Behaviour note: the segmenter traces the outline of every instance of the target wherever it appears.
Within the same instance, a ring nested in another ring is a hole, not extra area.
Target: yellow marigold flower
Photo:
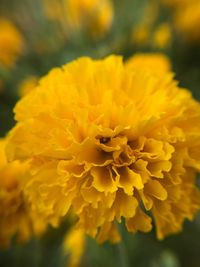
[[[111,0],[66,0],[62,1],[54,0],[44,0],[44,7],[47,15],[51,20],[55,20],[60,22],[68,31],[68,32],[72,31],[72,32],[76,31],[85,30],[90,33],[94,37],[100,37],[106,33],[110,29],[113,19],[113,6]]]
[[[109,239],[114,242],[119,241],[119,234],[116,225],[124,218],[128,230],[132,232],[142,231],[147,232],[152,229],[150,213],[155,221],[158,239],[168,234],[180,231],[186,218],[191,220],[200,207],[200,194],[195,184],[196,174],[200,169],[200,104],[193,99],[188,90],[179,88],[171,73],[167,72],[161,75],[153,70],[145,68],[132,67],[125,66],[120,56],[111,56],[101,60],[93,60],[89,58],[81,58],[62,67],[53,69],[47,76],[40,80],[38,87],[19,101],[14,110],[17,123],[9,135],[9,142],[7,146],[7,153],[10,160],[18,160],[31,159],[31,175],[25,186],[25,193],[29,200],[36,209],[45,216],[47,221],[56,225],[60,217],[65,215],[70,208],[75,212],[79,219],[78,226],[91,236],[96,237],[99,242]]]
[[[19,161],[15,161],[11,163],[7,163],[4,151],[5,144],[5,140],[1,139],[0,142],[0,206],[0,247],[8,246],[13,236],[17,237],[18,241],[22,242],[30,239],[33,234],[38,235],[44,231],[44,225],[36,214],[29,209],[29,207],[24,198],[22,190],[23,190],[23,181],[25,177],[28,167],[28,163],[20,163]]]
[[[64,239],[63,246],[64,253],[68,255],[68,263],[66,267],[77,267],[80,265],[81,259],[83,255],[85,248],[85,242],[86,242],[85,238],[85,234],[83,230],[82,229],[78,229],[74,227],[66,234],[66,235]]]
[[[165,74],[170,71],[171,71],[171,65],[170,61],[166,55],[159,53],[139,53],[129,58],[126,62],[126,67],[132,69],[144,69],[154,71],[159,74]]]
[[[22,97],[26,95],[32,91],[37,85],[38,81],[38,78],[37,78],[33,76],[30,76],[28,77],[20,83],[18,90],[20,96]]]
[[[134,45],[141,46],[148,44],[150,40],[151,36],[152,29],[156,19],[157,19],[159,13],[158,6],[159,8],[157,1],[149,1],[146,5],[144,10],[143,15],[139,24],[134,27],[132,31],[131,41]]]
[[[195,0],[163,0],[164,4],[165,4],[172,8],[172,12],[174,24],[177,31],[181,32],[186,39],[190,41],[199,41],[200,39],[200,34],[199,30],[200,26],[200,2]]]
[[[192,1],[185,6],[181,6],[174,15],[175,26],[179,32],[180,31],[189,41],[200,41],[200,2]]]
[[[142,46],[148,43],[150,36],[151,29],[150,29],[149,25],[145,23],[145,24],[138,25],[137,27],[133,29],[131,36],[131,41],[134,45],[141,46]]]
[[[68,22],[72,29],[76,28],[77,29],[81,29],[82,27],[86,27],[90,31],[93,36],[97,37],[102,35],[108,31],[112,23],[113,17],[113,6],[111,1],[109,0],[67,0],[66,3],[67,12],[68,18]]]
[[[172,36],[170,25],[167,23],[163,23],[158,26],[153,35],[153,43],[155,47],[162,49],[168,47],[171,42]]]
[[[22,51],[23,47],[23,39],[21,34],[16,27],[12,22],[6,19],[0,18],[0,65],[7,66],[5,67],[10,67],[15,63],[17,58]]]

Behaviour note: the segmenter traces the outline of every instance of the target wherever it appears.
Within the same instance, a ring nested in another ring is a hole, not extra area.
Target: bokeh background
[[[2,138],[14,124],[13,114],[12,110],[17,100],[29,91],[37,84],[37,80],[52,68],[66,63],[80,56],[89,56],[95,58],[101,58],[110,54],[122,54],[125,60],[137,52],[160,52],[165,54],[170,58],[175,78],[179,81],[181,86],[188,88],[196,99],[200,100],[200,0],[85,0],[0,0],[0,134]],[[158,241],[153,232],[149,234],[132,234],[125,232],[122,225],[123,241],[120,246],[107,243],[100,245],[90,238],[86,238],[83,254],[78,266],[93,267],[127,266],[148,267],[200,267],[200,216],[193,222],[186,222],[181,233],[167,238],[163,241]],[[34,239],[24,244],[17,245],[14,238],[10,248],[0,251],[0,267],[66,267],[70,251],[63,251],[63,238],[71,227],[65,224],[58,229],[50,228],[41,239]],[[81,243],[77,240],[73,245],[78,247]]]

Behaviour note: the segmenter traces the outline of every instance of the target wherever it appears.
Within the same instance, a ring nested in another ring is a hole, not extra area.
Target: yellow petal
[[[136,198],[132,196],[129,196],[122,191],[123,190],[118,190],[117,192],[115,201],[113,205],[113,209],[115,210],[115,214],[118,221],[120,222],[122,216],[126,218],[133,217],[136,211],[137,205],[138,207],[138,202]]]
[[[67,175],[71,176],[80,177],[82,176],[88,171],[89,167],[87,165],[83,164],[79,164],[74,160],[61,160],[58,165],[58,174],[63,175]]]
[[[152,176],[156,177],[157,178],[163,178],[164,174],[163,175],[164,170],[165,172],[169,172],[172,166],[172,163],[169,161],[158,161],[160,162],[156,162],[152,163],[152,162],[148,164],[148,167],[147,167]]]
[[[112,162],[112,155],[108,153],[106,153],[98,147],[98,145],[94,143],[95,142],[89,139],[86,139],[83,143],[79,144],[74,144],[71,149],[71,154],[72,152],[77,162],[82,163],[89,163],[95,166],[105,166]]]
[[[99,233],[97,237],[97,241],[98,243],[102,243],[106,241],[106,240],[110,240],[113,243],[117,243],[119,242],[121,238],[118,230],[116,226],[113,222],[111,223],[112,222],[108,222],[104,224],[101,228]]]
[[[118,186],[124,189],[124,192],[128,194],[128,195],[132,195],[133,193],[134,188],[138,189],[142,189],[144,186],[140,175],[137,173],[131,170],[127,167],[121,167],[123,168],[118,168],[117,171],[120,177],[119,179]]]
[[[149,195],[151,195],[160,200],[164,200],[166,199],[168,195],[166,190],[161,184],[161,183],[155,180],[149,180],[145,185],[145,189],[144,187],[145,192]]]
[[[93,184],[94,188],[100,192],[104,192],[105,194],[109,192],[114,192],[117,190],[117,186],[115,181],[113,179],[111,172],[108,168],[104,167],[93,167],[91,170],[91,175],[92,175],[94,180],[93,181],[92,186]]]
[[[140,208],[138,208],[136,213],[134,217],[126,219],[126,226],[128,230],[128,231],[133,232],[141,231],[143,232],[147,232],[151,231],[152,227],[151,221],[152,221],[150,217],[143,212]]]

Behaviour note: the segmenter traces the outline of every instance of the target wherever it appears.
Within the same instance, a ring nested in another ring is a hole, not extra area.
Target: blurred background
[[[12,110],[17,100],[27,94],[33,89],[40,77],[44,75],[52,68],[66,63],[80,56],[89,56],[95,58],[101,58],[111,54],[120,54],[126,59],[138,52],[160,52],[168,55],[172,63],[172,68],[176,78],[182,87],[188,88],[196,99],[200,100],[200,0],[0,0],[0,134],[2,138],[14,124],[13,114]],[[154,233],[148,234],[128,234],[122,227],[123,241],[120,246],[107,243],[100,245],[90,238],[78,239],[74,238],[70,244],[75,250],[75,257],[81,259],[69,266],[68,259],[72,249],[67,245],[63,245],[65,234],[69,232],[69,225],[64,225],[57,229],[50,229],[40,240],[34,239],[20,246],[13,240],[11,247],[0,252],[0,267],[7,267],[74,267],[79,266],[92,267],[109,266],[166,267],[200,267],[200,216],[193,222],[186,222],[182,233],[168,237],[163,241],[156,240]],[[79,249],[82,243],[82,251]]]

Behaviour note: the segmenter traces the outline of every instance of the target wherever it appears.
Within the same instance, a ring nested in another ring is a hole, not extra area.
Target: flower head
[[[157,75],[162,74],[167,75],[165,74],[171,71],[171,63],[168,57],[161,53],[139,53],[129,58],[126,62],[126,68],[132,69],[133,70],[137,68],[138,69],[140,69],[153,72],[154,71]]]
[[[103,36],[110,28],[113,20],[113,8],[112,1],[108,0],[66,0],[62,1],[52,0],[44,0],[44,7],[48,17],[52,20],[60,21],[64,28],[68,30],[68,32],[81,31],[85,31],[95,38]]]
[[[200,41],[200,30],[199,32],[200,24],[200,2],[194,1],[194,0],[184,6],[180,6],[180,8],[176,11],[174,16],[175,26],[178,31],[182,33],[182,35],[186,37],[187,40],[192,41]]]
[[[147,44],[149,40],[150,36],[151,30],[148,24],[144,23],[137,26],[138,27],[133,28],[131,36],[131,43],[133,43],[135,45],[139,46],[143,46]]]
[[[11,67],[15,62],[17,58],[22,51],[23,47],[23,39],[20,33],[14,24],[10,21],[6,19],[0,18],[0,65],[6,66],[7,67]]]
[[[66,5],[68,12],[68,20],[69,24],[72,28],[76,28],[79,29],[84,26],[85,27],[89,30],[92,35],[96,36],[100,36],[104,34],[110,27],[112,23],[113,17],[113,9],[112,2],[109,0],[68,0],[66,1]]]
[[[142,17],[135,27],[133,27],[131,35],[131,43],[134,45],[139,46],[143,46],[147,45],[153,41],[151,41],[152,37],[152,33],[156,19],[158,18],[159,10],[159,6],[157,2],[158,1],[148,1],[145,6]]]
[[[195,42],[199,42],[200,40],[200,34],[199,30],[200,24],[200,2],[195,0],[163,0],[163,3],[168,6],[172,8],[172,12],[174,23],[174,25],[177,31],[181,33],[188,41]]]
[[[7,163],[4,151],[5,144],[5,140],[1,139],[0,142],[0,207],[0,246],[8,246],[12,238],[16,236],[19,241],[25,241],[31,238],[33,234],[37,235],[42,233],[45,229],[44,225],[39,218],[34,212],[30,210],[29,206],[25,199],[23,195],[23,185],[26,174],[28,167],[28,163],[20,163],[19,161],[15,161],[11,163]]]
[[[25,194],[36,210],[43,214],[48,222],[57,225],[60,217],[65,215],[69,209],[73,210],[79,219],[78,226],[101,242],[108,239],[114,242],[118,242],[120,237],[116,225],[124,218],[127,229],[132,232],[142,231],[147,233],[152,227],[152,216],[155,222],[158,238],[162,238],[166,235],[180,230],[185,219],[192,219],[196,212],[200,207],[200,195],[195,183],[196,174],[200,169],[200,104],[193,99],[189,91],[179,88],[170,71],[160,74],[152,68],[140,68],[124,64],[120,56],[111,56],[101,60],[93,60],[89,58],[81,58],[60,68],[53,69],[47,76],[40,80],[38,87],[19,101],[15,108],[16,125],[9,135],[9,142],[7,148],[7,153],[10,160],[18,159],[22,160],[27,159],[31,160],[31,175],[25,186]]]
[[[154,46],[158,48],[163,49],[169,46],[170,42],[171,44],[172,34],[171,29],[169,23],[161,23],[157,28],[154,33],[153,36],[153,40]]]

